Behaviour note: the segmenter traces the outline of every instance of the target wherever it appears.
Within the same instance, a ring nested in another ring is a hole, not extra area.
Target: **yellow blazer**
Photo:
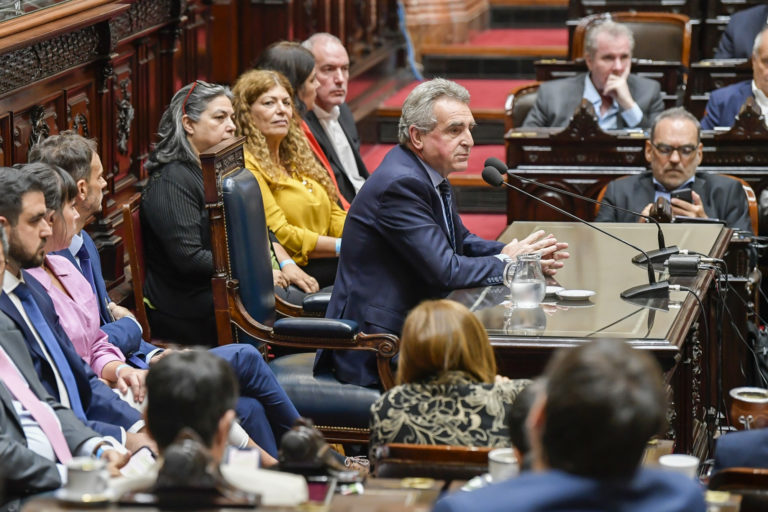
[[[299,265],[306,265],[308,261],[308,254],[314,250],[319,236],[341,237],[346,216],[346,212],[330,199],[322,185],[306,177],[306,186],[302,181],[292,178],[284,178],[278,181],[273,181],[262,170],[260,164],[252,154],[245,150],[245,165],[258,180],[262,195],[267,225],[273,232],[280,243]]]

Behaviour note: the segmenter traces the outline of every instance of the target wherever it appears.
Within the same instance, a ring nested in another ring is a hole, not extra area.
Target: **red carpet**
[[[473,109],[497,109],[502,112],[508,95],[512,89],[533,82],[532,80],[512,80],[468,79],[457,79],[454,81],[465,87],[469,92],[471,96],[471,102],[470,104]],[[414,81],[398,91],[396,94],[387,99],[381,107],[384,108],[400,108],[408,95],[420,82]]]
[[[477,145],[472,148],[470,154],[469,163],[467,171],[460,173],[455,173],[450,176],[473,175],[480,175],[483,169],[485,160],[490,157],[495,157],[505,161],[505,147],[502,145]],[[361,146],[360,153],[368,170],[372,172],[377,168],[387,153],[395,145],[381,144],[365,144]]]
[[[375,84],[376,80],[372,78],[368,77],[359,77],[349,81],[348,86],[346,101],[348,102],[356,98],[368,90],[371,86]]]
[[[495,240],[507,226],[505,214],[490,214],[468,213],[461,213],[460,216],[466,228],[471,232],[485,239],[491,240]]]
[[[514,28],[516,29],[489,29],[474,34],[466,44],[470,46],[496,46],[500,47],[519,46],[536,46],[544,48],[549,47],[568,47],[568,31],[566,28],[532,29]]]

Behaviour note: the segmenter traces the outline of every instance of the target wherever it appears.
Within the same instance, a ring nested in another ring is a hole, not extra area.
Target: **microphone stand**
[[[495,187],[505,185],[513,190],[544,204],[558,212],[572,219],[582,223],[599,232],[624,244],[645,255],[647,264],[648,280],[648,284],[636,286],[622,292],[620,296],[625,299],[659,297],[667,297],[669,292],[669,283],[666,281],[656,282],[654,270],[650,259],[647,253],[641,248],[606,231],[579,217],[509,183],[505,182],[500,172],[494,166],[487,166],[482,172],[483,179],[489,184]]]
[[[524,183],[529,183],[554,192],[559,193],[595,204],[607,207],[645,219],[655,224],[658,231],[658,239],[659,249],[640,254],[633,258],[632,262],[640,266],[645,266],[647,263],[646,259],[650,258],[651,262],[655,264],[663,264],[670,256],[680,253],[679,248],[675,246],[666,247],[663,231],[658,220],[652,217],[602,201],[600,201],[556,187],[542,183],[536,180],[519,175],[508,169],[500,159],[491,157],[485,160],[485,167],[490,166],[496,168],[500,173],[509,175]]]

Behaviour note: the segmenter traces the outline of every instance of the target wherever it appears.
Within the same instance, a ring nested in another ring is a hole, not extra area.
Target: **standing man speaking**
[[[360,191],[348,214],[336,281],[326,317],[355,320],[362,332],[399,334],[408,311],[425,299],[444,297],[455,289],[502,284],[503,271],[507,260],[521,253],[541,252],[546,273],[554,274],[569,253],[560,252],[568,246],[539,230],[521,241],[514,240],[508,244],[485,240],[469,232],[463,225],[451,196],[451,188],[447,179],[449,173],[466,171],[470,152],[474,144],[471,132],[475,124],[469,105],[469,93],[461,86],[445,79],[435,79],[421,84],[412,91],[404,103],[399,124],[399,145],[391,150]],[[348,351],[319,351],[315,367],[331,365],[340,380],[365,386],[379,385],[374,354]]]

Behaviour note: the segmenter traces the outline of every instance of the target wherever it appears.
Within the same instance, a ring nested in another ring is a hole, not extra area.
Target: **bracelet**
[[[98,444],[93,452],[93,454],[94,458],[99,459],[100,459],[102,455],[105,450],[105,447],[106,443],[102,441]]]
[[[281,270],[286,266],[289,265],[293,264],[296,265],[296,262],[292,259],[290,258],[279,262],[279,266]]]
[[[124,368],[130,368],[130,365],[123,363],[117,367],[115,371],[116,373],[116,378],[119,378],[119,372]]]
[[[335,252],[337,256],[340,254],[340,250],[342,241],[341,237],[336,239],[335,248]]]

